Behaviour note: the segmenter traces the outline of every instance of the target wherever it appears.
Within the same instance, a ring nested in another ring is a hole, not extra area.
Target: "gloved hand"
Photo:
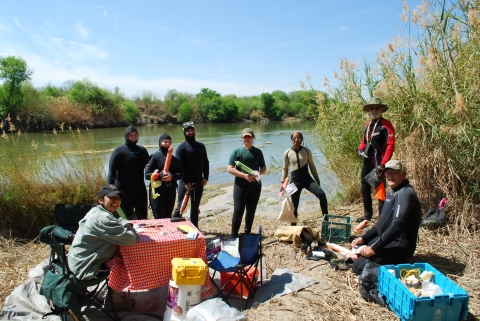
[[[157,181],[160,177],[160,172],[156,172],[152,174],[154,182],[155,181]]]
[[[385,170],[385,165],[381,164],[380,164],[375,168],[375,172],[377,176],[380,176],[383,172],[384,168]]]
[[[357,151],[357,156],[361,158],[363,157],[363,151],[359,149]]]

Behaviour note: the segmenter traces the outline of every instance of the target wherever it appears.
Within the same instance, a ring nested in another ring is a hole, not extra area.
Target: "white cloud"
[[[57,34],[57,30],[55,24],[50,20],[44,20],[44,24],[39,27],[43,32],[50,35],[51,34]]]
[[[12,29],[9,23],[8,23],[2,18],[0,18],[0,32],[2,33],[6,33],[8,34],[12,32]]]
[[[19,18],[15,17],[13,19],[18,28],[19,28],[24,31],[27,32],[29,31],[21,22]]]
[[[86,40],[87,40],[89,32],[89,30],[81,25],[84,23],[81,21],[80,20],[77,24],[75,29],[78,35],[82,38]]]
[[[110,53],[96,46],[67,40],[61,38],[51,37],[46,38],[42,36],[34,36],[33,39],[46,50],[52,59],[60,61],[65,64],[79,64],[87,62],[95,62],[103,60],[109,57]]]

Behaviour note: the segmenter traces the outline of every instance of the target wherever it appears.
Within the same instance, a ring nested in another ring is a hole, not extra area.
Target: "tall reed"
[[[63,128],[44,135],[44,144],[49,146],[50,150],[46,155],[37,151],[38,143],[28,138],[28,134],[16,130],[10,119],[6,119],[8,131],[3,133],[0,140],[0,210],[1,232],[11,234],[17,237],[36,237],[41,228],[54,222],[54,206],[58,203],[81,204],[96,204],[96,192],[103,184],[102,172],[103,164],[101,158],[95,152],[87,151],[83,140],[91,138],[79,130],[69,130],[60,134],[65,135],[70,135],[71,139],[68,152],[61,144],[56,143],[56,136],[62,132]]]
[[[361,107],[372,96],[380,97],[390,108],[385,115],[394,125],[396,133],[396,149],[394,157],[406,163],[409,177],[417,191],[425,207],[435,207],[441,198],[446,197],[449,202],[447,209],[448,220],[460,229],[478,229],[480,216],[480,183],[478,134],[480,130],[480,111],[478,107],[480,102],[480,58],[480,20],[479,1],[426,1],[412,11],[405,2],[401,17],[410,29],[410,36],[396,39],[380,51],[375,62],[371,64],[364,63],[362,68],[342,58],[340,65],[340,72],[334,75],[339,85],[333,88],[325,81],[330,94],[329,99],[318,96],[317,129],[320,141],[319,145],[330,165],[337,174],[346,192],[346,198],[350,200],[358,197],[360,160],[355,159],[355,150],[360,141],[365,120]]]

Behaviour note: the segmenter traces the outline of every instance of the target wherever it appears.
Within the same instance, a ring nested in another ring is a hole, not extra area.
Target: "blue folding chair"
[[[241,304],[241,310],[247,309],[249,304],[253,298],[258,288],[263,283],[262,270],[262,259],[263,255],[261,241],[261,227],[259,225],[258,234],[239,234],[239,259],[222,250],[213,261],[209,263],[209,267],[215,272],[211,275],[212,282],[217,289],[217,293],[215,297],[221,297],[227,304],[231,305],[228,300],[235,294],[240,294]],[[213,281],[217,272],[221,273],[229,273],[228,279],[219,286]],[[260,276],[260,280],[258,283],[258,276]]]

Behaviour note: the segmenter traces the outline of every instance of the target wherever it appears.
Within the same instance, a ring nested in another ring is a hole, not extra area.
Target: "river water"
[[[209,184],[220,184],[233,182],[233,178],[226,170],[230,154],[236,148],[242,146],[241,133],[242,129],[246,127],[252,128],[256,137],[253,145],[262,149],[267,165],[267,173],[262,179],[263,183],[268,185],[279,183],[280,179],[283,154],[286,149],[291,146],[290,136],[293,129],[302,131],[304,138],[304,145],[311,149],[323,183],[325,176],[321,169],[324,158],[316,147],[315,142],[308,129],[314,123],[298,122],[284,122],[272,121],[262,123],[203,124],[195,124],[197,140],[205,144],[210,162],[210,171]],[[125,127],[119,128],[83,129],[81,131],[85,139],[86,149],[99,152],[105,164],[104,171],[105,177],[108,169],[108,162],[112,149],[124,143],[124,133]],[[172,138],[174,150],[184,139],[182,125],[153,125],[136,127],[139,133],[139,144],[146,147],[150,155],[158,149],[158,139],[161,133],[167,132]],[[67,133],[58,133],[55,137],[55,144],[48,144],[48,134],[41,133],[28,133],[27,138],[30,143],[33,139],[38,145],[37,151],[41,153],[48,153],[51,148],[56,148],[60,145],[66,152],[76,147],[72,142],[72,135]]]

